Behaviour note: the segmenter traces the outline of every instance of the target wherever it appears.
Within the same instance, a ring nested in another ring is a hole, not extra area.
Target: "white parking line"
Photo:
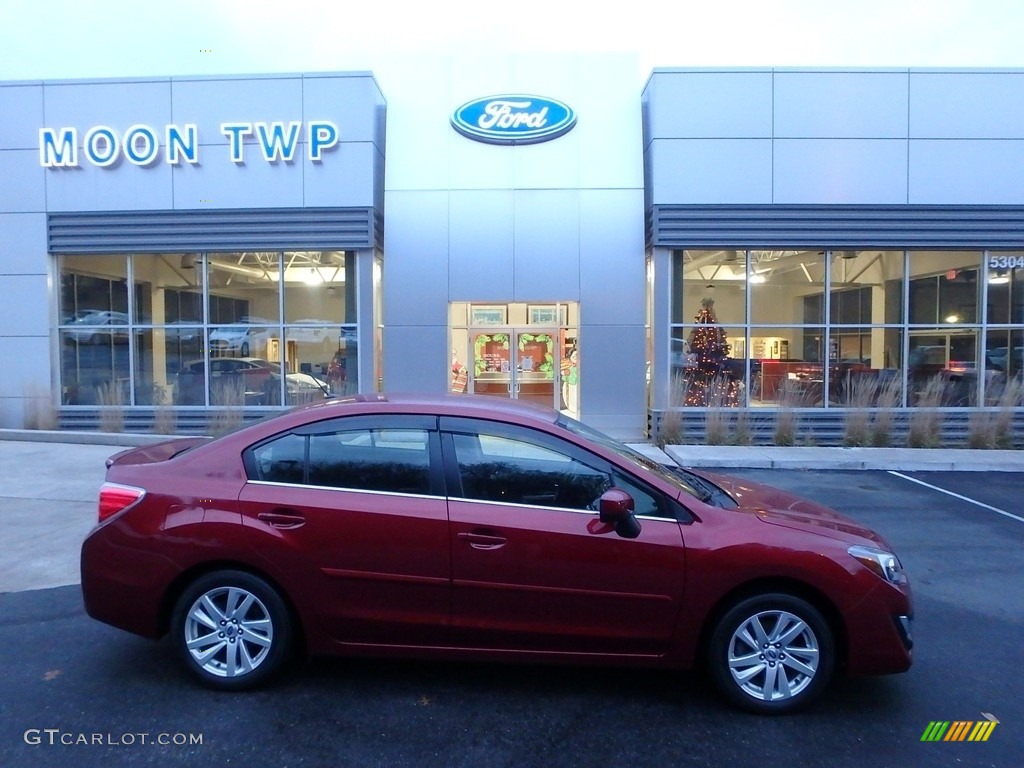
[[[979,501],[927,483],[896,471],[889,470],[888,473],[930,489],[935,490],[992,511],[1009,518],[1024,523],[1024,518],[1005,511]]]

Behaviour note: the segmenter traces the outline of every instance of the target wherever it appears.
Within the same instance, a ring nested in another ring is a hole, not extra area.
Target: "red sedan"
[[[237,690],[265,682],[296,654],[332,654],[642,665],[684,669],[702,665],[725,696],[739,707],[762,713],[788,712],[804,706],[821,693],[836,670],[859,675],[903,672],[912,662],[910,586],[898,558],[879,535],[827,508],[764,485],[655,464],[627,447],[561,414],[491,397],[359,397],[304,407],[215,440],[182,439],[124,452],[108,461],[107,481],[99,493],[99,523],[82,545],[82,584],[87,612],[96,619],[152,639],[169,632],[185,663],[201,680],[215,688]]]

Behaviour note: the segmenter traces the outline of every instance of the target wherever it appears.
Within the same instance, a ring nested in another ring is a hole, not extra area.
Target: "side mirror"
[[[599,518],[601,522],[614,525],[616,533],[623,538],[637,538],[642,530],[640,524],[633,515],[634,501],[628,493],[618,488],[612,488],[605,492],[599,499]]]

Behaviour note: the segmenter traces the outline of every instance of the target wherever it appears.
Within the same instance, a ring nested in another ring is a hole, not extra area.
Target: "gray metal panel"
[[[370,208],[322,209],[274,210],[142,211],[50,213],[47,220],[48,248],[51,253],[112,253],[119,252],[201,250],[222,251],[262,249],[313,248],[355,249],[372,247],[379,242],[376,211]]]
[[[908,203],[927,205],[1015,205],[1024,201],[1024,188],[1020,182],[1024,171],[1024,141],[1017,139],[1009,140],[987,139],[961,140],[913,140],[909,145]]]
[[[774,138],[821,138],[906,139],[908,135],[908,76],[906,72],[869,71],[865,72],[782,72],[774,73]]]
[[[46,254],[46,213],[14,213],[0,212],[0,275],[46,274],[48,262]]]
[[[772,177],[773,181],[772,203],[783,204],[897,205],[907,203],[907,144],[905,140],[881,139],[776,139],[773,143]]]
[[[650,245],[669,248],[718,247],[839,247],[1024,248],[1024,206],[716,206],[655,205],[650,212],[648,236]]]
[[[10,85],[0,86],[0,111],[5,116],[0,123],[0,149],[33,149],[38,151],[39,131],[43,121],[43,86],[39,85]]]
[[[1024,125],[1020,118],[1020,105],[1024,96],[1024,72],[1016,71],[991,72],[972,70],[928,72],[912,71],[909,76],[909,134],[911,138],[960,139],[1024,139]]]

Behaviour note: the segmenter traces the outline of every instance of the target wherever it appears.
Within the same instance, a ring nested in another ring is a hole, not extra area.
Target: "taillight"
[[[100,490],[98,508],[98,522],[102,522],[133,505],[145,495],[145,491],[139,488],[109,483],[104,483]]]

